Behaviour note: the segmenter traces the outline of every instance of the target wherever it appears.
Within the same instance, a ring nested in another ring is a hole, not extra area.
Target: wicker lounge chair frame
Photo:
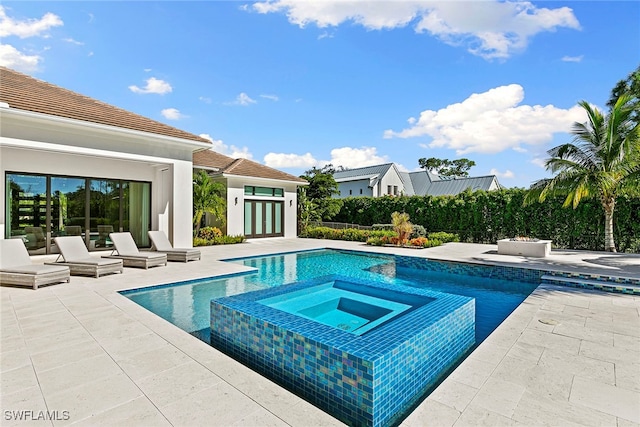
[[[108,260],[92,257],[87,249],[81,236],[63,236],[53,239],[58,247],[60,254],[55,262],[44,263],[50,265],[64,265],[69,267],[72,275],[94,276],[96,279],[106,274],[117,273],[122,273],[124,269],[122,261],[112,260]]]
[[[167,254],[157,252],[145,251],[139,251],[132,236],[129,232],[116,232],[109,235],[114,245],[114,249],[111,254],[107,256],[103,256],[103,258],[112,258],[121,259],[126,267],[134,267],[147,269],[156,266],[167,265]]]
[[[149,237],[152,242],[152,248],[161,253],[166,253],[168,261],[186,262],[190,261],[201,260],[201,254],[200,250],[192,248],[174,248],[163,231],[149,231],[148,233]]]
[[[39,286],[43,285],[70,281],[70,269],[65,266],[35,265],[32,263],[25,245],[21,239],[2,239],[0,242],[0,283],[2,284],[31,286],[35,291]]]

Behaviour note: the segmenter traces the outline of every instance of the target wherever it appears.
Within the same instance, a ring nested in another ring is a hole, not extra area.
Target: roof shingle
[[[111,126],[187,140],[205,143],[211,143],[207,139],[105,103],[4,67],[0,67],[0,102],[7,103],[10,108],[51,115],[71,119]]]
[[[193,158],[193,164],[195,168],[199,166],[218,169],[220,173],[231,175],[261,178],[302,183],[307,183],[307,181],[298,177],[244,158],[236,159],[217,153],[211,150],[205,150],[194,153]]]

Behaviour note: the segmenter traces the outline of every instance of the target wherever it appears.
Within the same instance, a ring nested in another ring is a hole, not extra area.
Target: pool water
[[[215,298],[249,292],[334,274],[382,283],[397,284],[476,298],[476,347],[536,288],[537,284],[447,273],[441,273],[396,266],[395,256],[327,249],[230,260],[227,261],[255,268],[255,272],[222,278],[201,280],[121,292],[122,294],[159,316],[209,343],[210,325],[210,301]]]
[[[424,305],[427,301],[423,299],[417,299],[411,304],[407,304],[408,301],[401,302],[394,298],[394,294],[374,296],[369,288],[337,280],[300,290],[256,301],[264,305],[358,335],[362,334],[392,319],[396,316],[412,308]]]

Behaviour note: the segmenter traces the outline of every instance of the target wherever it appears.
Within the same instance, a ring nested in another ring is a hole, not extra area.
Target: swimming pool
[[[468,265],[427,260],[420,258],[326,249],[247,258],[226,260],[257,269],[252,272],[223,277],[164,285],[120,292],[125,296],[173,324],[207,342],[210,334],[210,302],[212,298],[234,295],[335,274],[383,283],[403,285],[476,298],[476,347],[539,285],[539,278],[520,277],[520,269],[505,270],[499,267]],[[496,277],[515,277],[522,280],[507,280]]]

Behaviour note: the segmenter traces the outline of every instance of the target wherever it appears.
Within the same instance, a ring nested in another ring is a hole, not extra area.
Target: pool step
[[[549,274],[541,276],[541,284],[555,285],[598,290],[617,293],[633,294],[640,295],[640,281],[635,279],[629,279],[614,277],[602,277],[607,280],[597,279],[590,279],[576,276],[570,277]]]

